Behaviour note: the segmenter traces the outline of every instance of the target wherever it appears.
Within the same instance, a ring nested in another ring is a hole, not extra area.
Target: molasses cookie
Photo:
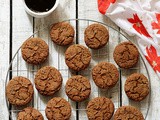
[[[68,103],[65,99],[58,97],[54,97],[54,98],[50,100],[47,104],[45,111],[46,115],[48,119],[49,120],[69,120],[71,115],[71,107],[69,103],[69,101]]]
[[[18,76],[19,77],[15,77],[10,80],[6,88],[6,95],[8,99],[9,103],[12,103],[10,104],[20,106],[25,105],[31,101],[33,96],[34,90],[33,92],[33,87],[29,79],[28,79],[24,77]]]
[[[69,23],[65,22],[61,22],[53,24],[50,31],[50,35],[52,40],[55,44],[65,46],[63,45],[68,45],[72,43],[74,39],[74,29]]]
[[[87,108],[87,115],[89,120],[110,120],[114,112],[114,106],[113,102],[109,99],[104,97],[98,97],[93,99],[88,103]]]
[[[38,90],[40,94],[45,95],[52,95],[56,92],[60,90],[62,83],[62,77],[60,73],[56,68],[50,66],[46,66],[44,67],[39,70],[38,71],[35,76],[35,86],[37,90]]]
[[[98,64],[92,69],[92,77],[95,83],[99,88],[106,89],[110,88],[115,86],[119,78],[119,74],[118,70],[114,64],[106,62],[102,62]]]
[[[149,84],[148,80],[143,74],[135,73],[131,75],[127,78],[127,79],[125,83],[125,91],[128,97],[133,100],[136,101],[140,101],[144,99],[149,93]]]
[[[87,78],[80,75],[75,75],[77,76],[71,76],[73,77],[69,78],[66,84],[65,89],[67,96],[72,100],[78,102],[80,102],[88,98],[90,94],[91,90],[91,86],[89,80]]]
[[[83,70],[89,66],[91,59],[91,54],[89,50],[85,47],[81,45],[77,45],[76,43],[76,45],[72,45],[66,50],[65,55],[65,61],[68,67],[73,70],[78,71]]]
[[[116,47],[114,51],[114,52],[113,56],[115,61],[119,67],[127,69],[130,68],[134,67],[137,63],[139,58],[139,54],[138,50],[136,46],[130,42],[123,42],[118,45]]]
[[[31,107],[28,107],[22,110],[22,111],[18,113],[17,120],[44,120],[44,119],[41,113],[37,110]]]
[[[49,48],[45,41],[39,38],[31,38],[27,40],[23,43],[23,44],[21,48],[22,56],[25,61],[30,64],[34,64],[35,65],[43,63],[47,58],[49,54]]]
[[[141,112],[136,108],[132,106],[123,106],[119,108],[118,108],[114,115],[114,120],[144,120],[144,118]]]
[[[84,36],[86,37],[84,37],[86,45],[90,48],[93,49],[97,49],[101,48],[106,45],[109,40],[109,33],[108,31],[103,25],[99,24],[93,24],[89,26],[88,26],[85,31]]]

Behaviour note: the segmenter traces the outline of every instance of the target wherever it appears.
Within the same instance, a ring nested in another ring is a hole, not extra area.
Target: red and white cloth
[[[160,78],[160,1],[158,0],[98,0],[98,8],[101,13],[106,15],[107,16],[116,24],[127,33],[131,36],[136,36],[139,46],[139,47],[144,55],[148,61]]]

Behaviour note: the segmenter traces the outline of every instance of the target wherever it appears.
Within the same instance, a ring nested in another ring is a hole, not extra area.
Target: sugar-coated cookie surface
[[[110,120],[114,112],[114,106],[113,102],[109,99],[105,97],[97,97],[95,98],[90,101],[89,102],[87,106],[87,115],[89,120]]]
[[[74,75],[76,76],[71,76],[73,77],[69,78],[66,84],[65,89],[67,95],[71,100],[75,101],[80,102],[88,98],[90,94],[91,90],[91,86],[89,80],[87,78],[80,75]]]
[[[139,53],[137,48],[133,43],[129,42],[123,42],[119,44],[115,47],[115,49],[113,55],[115,61],[119,67],[127,69],[130,68],[134,67],[137,63],[139,58]]]
[[[11,79],[7,85],[6,89],[6,93],[9,103],[12,103],[10,104],[20,106],[25,105],[31,101],[34,93],[33,88],[33,86],[29,79],[26,78],[21,76],[17,76],[19,77],[15,77]]]
[[[74,44],[76,45],[72,45],[66,50],[65,55],[65,61],[68,67],[73,70],[78,71],[79,71],[83,70],[89,66],[91,59],[91,54],[89,50],[84,46],[82,45]]]
[[[87,46],[92,49],[97,49],[101,48],[105,46],[109,40],[109,33],[108,31],[103,25],[99,24],[92,24],[88,26],[85,30],[84,35],[84,39]]]
[[[144,120],[144,118],[141,112],[136,108],[132,106],[123,106],[119,108],[118,108],[114,115],[113,120]]]
[[[22,110],[22,111],[18,113],[17,120],[44,120],[43,116],[42,115],[39,111],[34,108],[30,107],[28,107]]]
[[[36,89],[38,90],[40,94],[45,95],[54,95],[54,93],[55,93],[60,90],[60,89],[62,85],[62,76],[60,72],[55,68],[50,66],[44,66],[46,67],[41,67],[43,68],[39,69],[35,76],[34,82],[35,82]]]
[[[60,97],[55,97],[51,99],[47,104],[45,111],[46,115],[48,119],[49,120],[69,120],[71,115],[71,107],[69,103],[70,102],[68,102],[64,99]]]
[[[61,22],[53,24],[50,31],[50,35],[53,42],[58,45],[62,45],[63,46],[68,45],[72,43],[74,39],[74,35],[75,33],[74,29],[69,23],[65,22]]]
[[[129,98],[135,101],[140,101],[144,99],[149,93],[149,88],[150,90],[149,86],[149,82],[147,78],[142,74],[138,73],[133,73],[135,74],[131,74],[127,79],[125,83],[125,87],[124,88],[126,93]]]
[[[31,38],[27,40],[22,44],[21,51],[23,59],[24,59],[27,63],[35,65],[43,63],[48,57],[49,53],[49,48],[45,41],[40,38]]]
[[[99,88],[106,89],[114,87],[118,81],[119,77],[119,73],[118,70],[114,64],[107,62],[101,62],[95,66],[94,67],[92,70],[92,77],[95,83]]]

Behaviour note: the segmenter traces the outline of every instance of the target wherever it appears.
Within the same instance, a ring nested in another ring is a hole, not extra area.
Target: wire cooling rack
[[[91,74],[91,69],[97,64],[102,61],[107,61],[112,63],[116,65],[113,58],[113,53],[115,46],[119,44],[120,42],[130,40],[128,36],[124,35],[121,31],[114,28],[104,23],[92,20],[82,19],[71,19],[69,20],[65,20],[65,22],[69,22],[75,29],[75,35],[74,44],[80,44],[85,45],[84,40],[84,32],[85,28],[91,24],[96,23],[102,24],[108,29],[110,38],[109,37],[109,42],[106,46],[101,49],[97,50],[90,50],[92,55],[92,59],[90,65],[87,69],[77,73],[73,71],[69,70],[65,63],[64,53],[67,47],[63,47],[55,45],[51,40],[49,34],[50,26],[43,28],[36,32],[28,38],[35,37],[40,37],[48,43],[49,47],[49,57],[47,61],[43,64],[38,66],[26,64],[21,55],[21,48],[19,48],[13,57],[8,70],[6,78],[5,86],[11,78],[15,76],[22,76],[26,77],[31,80],[34,86],[34,77],[38,69],[44,66],[48,65],[56,67],[61,73],[63,78],[63,84],[61,90],[53,96],[47,97],[40,95],[34,87],[34,98],[30,103],[25,106],[21,107],[13,106],[9,104],[6,97],[6,103],[8,108],[9,114],[9,119],[16,120],[17,113],[27,106],[31,106],[39,110],[43,115],[45,120],[47,120],[45,113],[45,108],[48,101],[53,97],[57,96],[65,98],[70,103],[72,107],[72,111],[71,120],[87,120],[86,107],[89,101],[94,98],[100,96],[105,96],[109,98],[114,102],[115,110],[119,107],[123,105],[131,105],[137,107],[142,113],[146,120],[148,114],[150,103],[150,93],[146,99],[140,102],[136,102],[129,100],[124,91],[124,84],[127,77],[131,74],[136,72],[144,74],[148,79],[150,84],[150,79],[147,68],[142,56],[140,56],[137,66],[128,70],[123,69],[119,68],[119,77],[120,75],[119,81],[114,88],[108,90],[104,90],[97,88],[92,79]],[[90,97],[86,100],[82,102],[78,103],[72,101],[66,96],[64,87],[67,80],[70,76],[80,74],[86,77],[90,80],[91,86],[91,93]]]

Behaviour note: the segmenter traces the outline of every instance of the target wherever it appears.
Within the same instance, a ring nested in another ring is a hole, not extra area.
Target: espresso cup
[[[57,7],[59,3],[59,0],[56,0],[55,4],[53,6],[50,10],[43,12],[39,12],[32,10],[26,5],[25,0],[22,0],[24,5],[24,7],[27,13],[34,17],[38,18],[42,18],[47,16],[51,14]]]

